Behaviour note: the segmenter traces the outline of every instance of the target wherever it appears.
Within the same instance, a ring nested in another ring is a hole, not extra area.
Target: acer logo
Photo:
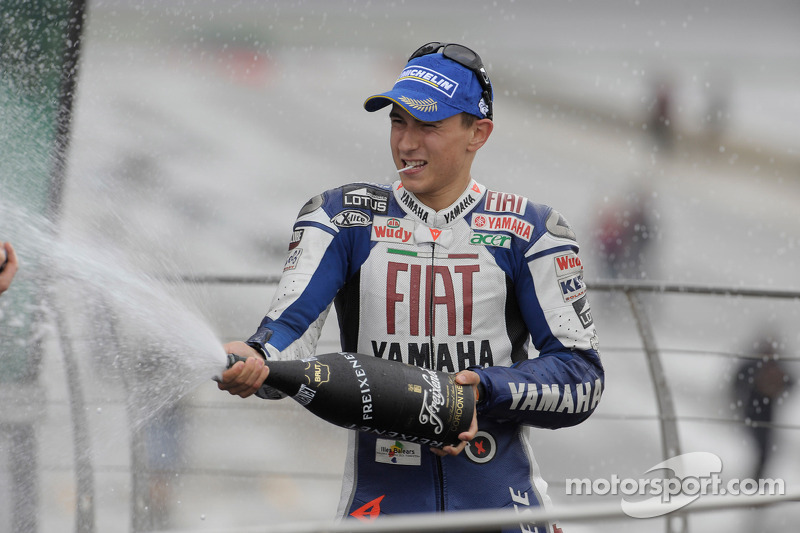
[[[507,235],[482,233],[474,232],[470,237],[470,244],[477,245],[489,246],[506,248],[510,248],[512,238]]]

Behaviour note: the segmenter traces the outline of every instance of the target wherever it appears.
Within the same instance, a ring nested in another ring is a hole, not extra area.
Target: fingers
[[[260,356],[252,356],[247,358],[245,362],[239,361],[222,373],[220,382],[218,382],[218,389],[226,391],[233,395],[237,395],[243,398],[248,397],[257,392],[269,374],[269,370],[264,361]]]
[[[458,455],[465,449],[468,444],[466,441],[462,441],[461,443],[456,446],[446,446],[442,448],[431,448],[432,452],[440,457],[444,457],[449,455],[454,456]]]
[[[473,418],[469,430],[461,433],[459,436],[460,443],[455,446],[446,446],[442,448],[431,448],[433,453],[441,457],[448,455],[457,455],[463,451],[469,443],[476,435],[478,430],[477,413],[473,413]]]
[[[470,426],[468,430],[459,434],[460,443],[455,446],[446,446],[442,448],[430,448],[435,455],[442,457],[449,455],[455,456],[461,453],[472,439],[476,436],[478,430],[477,415],[477,409],[473,411],[473,417]],[[480,376],[472,371],[466,370],[458,373],[455,377],[456,383],[466,386],[477,386],[480,382]]]
[[[4,242],[4,246],[7,256],[8,263],[16,265],[18,264],[17,256],[15,250],[10,242]]]
[[[0,293],[1,293],[8,289],[15,274],[18,268],[18,262],[16,254],[10,242],[2,243],[2,254],[0,254],[0,265],[3,265],[3,269],[0,273]]]
[[[469,370],[465,370],[456,374],[455,379],[456,383],[460,385],[476,385],[480,383],[480,376],[475,372]]]

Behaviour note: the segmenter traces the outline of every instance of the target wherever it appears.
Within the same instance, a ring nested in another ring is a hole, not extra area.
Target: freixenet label
[[[434,433],[438,435],[442,433],[444,429],[444,424],[439,415],[441,409],[445,404],[445,395],[443,394],[441,382],[437,374],[433,371],[427,370],[423,378],[430,388],[423,391],[423,399],[422,406],[419,417],[419,421],[423,424],[433,426]]]

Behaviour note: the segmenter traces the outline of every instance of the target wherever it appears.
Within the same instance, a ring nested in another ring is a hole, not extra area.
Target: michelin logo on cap
[[[431,69],[423,68],[417,66],[413,66],[404,70],[398,78],[396,83],[403,81],[414,81],[426,84],[431,86],[438,90],[450,98],[454,96],[458,87],[458,83],[438,72]]]
[[[459,113],[465,112],[484,119],[487,115],[488,107],[480,104],[484,93],[479,80],[473,71],[454,61],[444,57],[440,52],[414,58],[406,64],[391,90],[368,97],[364,103],[364,108],[372,113],[388,105],[397,104],[416,119],[426,122],[441,121]]]

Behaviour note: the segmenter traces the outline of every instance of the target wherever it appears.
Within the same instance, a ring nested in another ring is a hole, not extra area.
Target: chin
[[[425,187],[422,178],[415,176],[401,175],[400,179],[403,186],[406,190],[415,194],[419,193],[424,192]]]

